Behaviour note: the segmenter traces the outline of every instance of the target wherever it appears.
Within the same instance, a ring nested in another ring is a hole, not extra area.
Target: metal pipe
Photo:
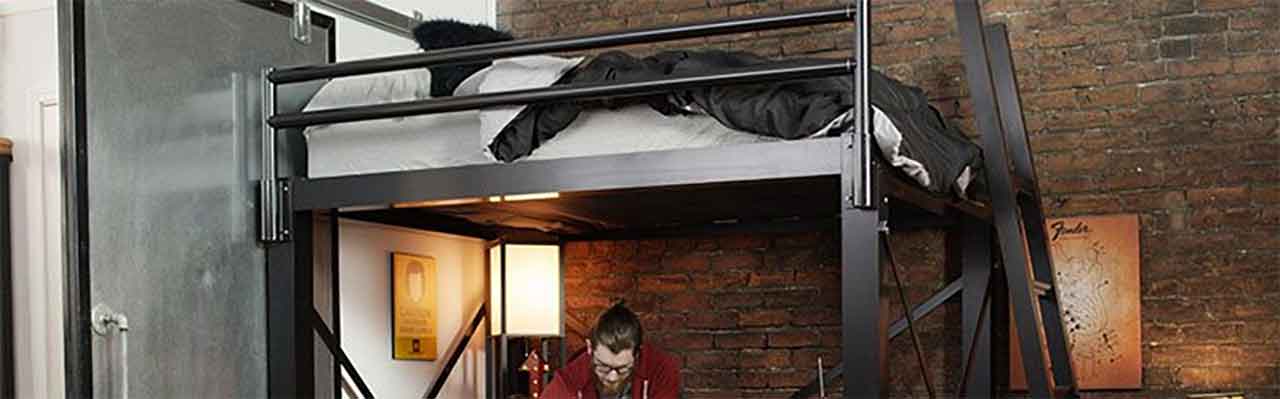
[[[116,327],[119,333],[121,348],[121,399],[129,399],[129,358],[128,335],[129,329],[127,316],[119,313],[116,318]]]
[[[283,68],[272,72],[268,77],[273,83],[282,84],[443,65],[480,62],[498,58],[561,52],[579,51],[600,48],[766,30],[836,23],[848,21],[854,12],[850,6],[846,5],[767,16],[755,16],[646,29],[622,31],[597,35],[585,35],[563,38],[524,40],[440,50],[421,53],[369,59],[330,64]]]
[[[295,0],[291,28],[292,35],[295,40],[303,44],[311,44],[311,17],[310,0]]]
[[[277,167],[277,130],[268,121],[276,116],[276,85],[266,78],[272,72],[274,68],[266,68],[263,72],[261,102],[263,117],[261,140],[260,212],[261,240],[265,242],[277,242],[281,240],[279,225],[280,217],[280,200],[277,185],[278,172]]]
[[[871,62],[870,49],[870,13],[869,0],[858,0],[858,10],[864,10],[856,15],[855,50],[854,92],[856,112],[856,126],[853,139],[855,157],[858,167],[853,180],[852,207],[869,208],[876,206],[872,202],[872,189],[871,120],[871,108],[868,95],[869,75]]]
[[[668,78],[659,80],[585,85],[564,85],[545,88],[484,94],[471,96],[437,98],[433,99],[276,115],[267,119],[268,124],[276,128],[294,128],[318,125],[451,112],[498,106],[517,105],[662,93],[673,90],[708,86],[777,81],[834,76],[847,74],[854,69],[851,59],[814,65],[768,69],[754,68],[742,71]]]
[[[320,7],[332,12],[385,32],[410,39],[414,39],[413,30],[421,21],[421,19],[405,15],[391,9],[366,0],[306,0],[313,6]]]

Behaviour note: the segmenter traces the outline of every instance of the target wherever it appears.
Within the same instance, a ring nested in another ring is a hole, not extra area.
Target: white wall
[[[58,69],[56,27],[56,15],[52,0],[0,0],[0,134],[15,141],[12,202],[14,247],[13,262],[17,393],[20,398],[63,398],[62,313],[62,250],[61,183],[59,157],[60,134],[57,115]]]
[[[344,18],[337,17],[337,59],[340,61],[407,53],[418,51],[418,46],[411,39],[384,32]],[[441,18],[449,18],[474,23],[483,23],[491,26],[496,25],[496,0],[376,0],[374,2],[397,11],[403,14],[413,16],[415,10],[423,14],[424,19]]]
[[[340,223],[339,261],[342,346],[377,398],[420,398],[430,385],[445,361],[448,348],[456,333],[467,323],[484,298],[484,241],[477,239],[347,220]],[[392,360],[391,344],[389,256],[393,252],[405,252],[434,257],[437,263],[437,308],[438,360],[429,362]],[[471,340],[466,352],[453,371],[441,396],[447,398],[477,398],[483,396],[484,339]],[[488,333],[482,327],[475,337],[482,338]]]

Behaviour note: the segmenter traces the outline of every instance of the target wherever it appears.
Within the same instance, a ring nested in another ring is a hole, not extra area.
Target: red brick
[[[672,293],[686,290],[689,286],[690,280],[687,275],[679,274],[667,274],[669,275],[643,276],[639,276],[638,288],[640,292],[663,293]]]
[[[1202,11],[1219,11],[1254,7],[1262,4],[1262,0],[1199,0],[1198,5],[1198,9]]]
[[[702,352],[692,352],[684,356],[684,370],[733,369],[739,364],[739,353],[735,351],[704,351]]]
[[[766,336],[761,333],[729,333],[727,334],[719,334],[715,335],[715,347],[721,349],[765,348]]]
[[[755,252],[733,252],[715,256],[709,259],[713,269],[719,271],[735,269],[741,270],[758,269],[763,265],[763,255]]]
[[[790,362],[791,355],[790,351],[786,350],[766,349],[768,350],[744,350],[739,353],[739,367],[746,369],[789,368],[793,366]]]
[[[1178,370],[1175,377],[1178,384],[1186,389],[1202,390],[1209,389],[1218,389],[1224,386],[1268,386],[1277,384],[1277,378],[1274,372],[1274,367],[1185,367]]]
[[[669,295],[662,297],[661,310],[668,312],[681,312],[698,313],[710,307],[711,296],[704,293],[690,292],[682,292]]]
[[[757,306],[764,302],[761,294],[753,292],[747,292],[743,293],[730,293],[715,295],[713,302],[713,306],[719,308],[727,308],[748,307]]]
[[[729,329],[736,328],[738,324],[738,317],[737,313],[731,312],[720,312],[702,310],[698,311],[693,311],[686,316],[686,327],[697,329]]]
[[[752,287],[773,286],[786,286],[794,283],[795,279],[795,272],[783,271],[785,272],[760,272],[752,273],[749,281],[748,286]]]
[[[769,347],[774,348],[787,348],[808,347],[818,345],[821,340],[820,335],[808,330],[794,330],[790,331],[782,331],[769,333],[768,338]]]
[[[737,386],[739,382],[734,371],[696,371],[682,373],[682,380],[686,389],[716,388],[720,388]]]
[[[686,254],[664,258],[663,265],[665,269],[674,272],[698,272],[710,270],[711,260],[708,255],[701,253]]]
[[[664,348],[677,351],[704,349],[708,349],[713,347],[713,337],[711,334],[699,333],[675,333],[660,337],[660,342]]]
[[[792,316],[790,311],[782,310],[752,310],[742,312],[739,316],[739,325],[743,327],[772,327],[785,326],[789,324]]]
[[[750,277],[750,272],[728,270],[711,273],[701,273],[692,275],[692,289],[702,291],[731,289],[745,287]]]
[[[720,248],[727,250],[759,250],[767,248],[769,244],[769,238],[764,235],[733,235],[720,238]]]

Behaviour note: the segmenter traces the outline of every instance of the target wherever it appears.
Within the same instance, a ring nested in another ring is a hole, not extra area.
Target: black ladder
[[[1075,397],[1075,379],[1069,355],[1069,343],[1063,324],[1053,264],[1050,256],[1037,180],[1023,118],[1005,25],[984,26],[978,0],[957,0],[955,4],[960,36],[965,47],[965,62],[978,129],[982,134],[985,171],[990,191],[990,203],[1008,285],[1008,292],[1029,392],[1033,398]]]

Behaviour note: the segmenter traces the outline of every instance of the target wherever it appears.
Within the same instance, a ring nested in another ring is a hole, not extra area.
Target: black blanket
[[[634,104],[648,104],[656,111],[668,115],[706,113],[727,127],[742,131],[787,139],[802,139],[818,133],[838,134],[841,129],[827,129],[832,122],[852,108],[852,77],[844,76],[794,81],[685,89],[649,96],[528,106],[489,143],[489,150],[501,161],[510,162],[528,155],[571,123],[585,110],[604,108],[611,109]],[[933,177],[928,190],[938,193],[954,192],[956,179],[966,166],[979,166],[980,150],[930,106],[922,90],[906,85],[873,70],[870,79],[869,100],[889,118],[903,135],[902,155],[922,162]],[[603,53],[586,61],[560,79],[556,84],[582,84],[654,80],[663,77],[710,73],[732,69],[774,65],[810,65],[826,61],[814,59],[771,60],[751,53],[708,50],[704,51],[669,51],[642,58],[616,51]]]

